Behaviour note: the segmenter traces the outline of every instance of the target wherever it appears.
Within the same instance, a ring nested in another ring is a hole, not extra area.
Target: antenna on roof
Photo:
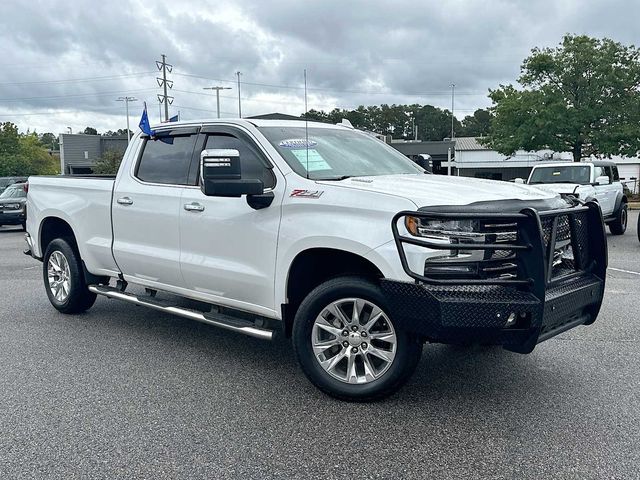
[[[304,69],[304,92],[305,114],[305,135],[306,157],[306,176],[309,180],[309,149],[308,126],[308,117],[307,94],[307,80],[306,69]]]

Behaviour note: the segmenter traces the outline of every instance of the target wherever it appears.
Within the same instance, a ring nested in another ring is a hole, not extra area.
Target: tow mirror
[[[609,177],[605,175],[606,176],[600,176],[596,178],[595,183],[597,185],[609,185],[610,183]]]
[[[514,183],[519,184],[525,184],[525,180],[522,178],[519,177],[514,179]]]
[[[202,192],[208,196],[231,197],[239,197],[243,195],[257,195],[262,194],[264,189],[262,181],[257,179],[243,179],[241,175],[241,169],[240,158],[238,150],[232,149],[208,149],[202,151],[200,159],[200,183]]]

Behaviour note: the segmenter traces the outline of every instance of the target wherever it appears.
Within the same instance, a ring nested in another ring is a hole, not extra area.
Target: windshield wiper
[[[345,175],[341,176],[327,177],[311,178],[311,180],[324,181],[338,181],[354,177],[354,175]]]

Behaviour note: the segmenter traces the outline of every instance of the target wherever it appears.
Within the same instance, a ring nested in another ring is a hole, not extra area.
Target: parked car
[[[26,216],[27,187],[25,183],[16,183],[8,186],[0,195],[0,226],[5,225],[21,225],[25,230]]]
[[[628,202],[619,175],[617,165],[611,161],[591,161],[589,162],[553,163],[537,165],[533,168],[528,179],[527,184],[562,194],[571,195],[582,200],[592,200],[597,202],[601,207],[605,222],[613,235],[621,235],[625,233],[627,227],[628,213]]]
[[[264,339],[280,334],[291,338],[298,362],[310,381],[324,392],[342,399],[365,401],[387,396],[399,389],[416,368],[425,342],[497,344],[515,352],[530,353],[537,344],[569,329],[595,322],[602,301],[606,275],[606,241],[600,208],[594,201],[581,205],[576,200],[527,186],[487,180],[431,175],[391,147],[351,127],[310,122],[242,119],[157,126],[153,135],[138,134],[131,140],[116,177],[31,177],[28,198],[27,253],[43,262],[43,278],[50,303],[58,310],[69,315],[90,309],[99,294]]]
[[[0,193],[1,193],[10,185],[17,183],[23,183],[27,181],[27,177],[0,177]]]

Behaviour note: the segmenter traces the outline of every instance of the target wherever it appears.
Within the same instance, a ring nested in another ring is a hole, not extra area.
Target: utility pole
[[[241,105],[241,99],[240,80],[240,76],[243,74],[239,71],[236,72],[237,77],[238,97],[238,106],[239,118],[242,118]]]
[[[452,89],[451,112],[452,117],[451,122],[451,139],[453,142],[454,136],[454,118],[455,120],[454,113],[454,108],[455,88],[455,84],[452,83],[451,86]]]
[[[129,145],[130,139],[129,116],[128,103],[130,102],[137,101],[137,98],[133,97],[126,96],[122,97],[122,96],[115,100],[117,101],[124,102],[125,104],[126,117],[127,135],[127,141]]]
[[[217,112],[217,118],[220,118],[220,90],[232,89],[230,88],[232,87],[212,86],[214,87],[205,87],[202,89],[207,90],[215,90],[216,92]]]
[[[173,65],[166,63],[166,55],[162,53],[161,57],[161,61],[156,61],[156,65],[158,70],[162,72],[162,78],[157,77],[158,86],[163,87],[163,95],[158,94],[158,99],[160,103],[164,103],[164,121],[167,122],[169,118],[168,108],[169,104],[173,103],[173,96],[168,96],[167,91],[173,87],[173,80],[167,80],[166,74],[172,72]]]

